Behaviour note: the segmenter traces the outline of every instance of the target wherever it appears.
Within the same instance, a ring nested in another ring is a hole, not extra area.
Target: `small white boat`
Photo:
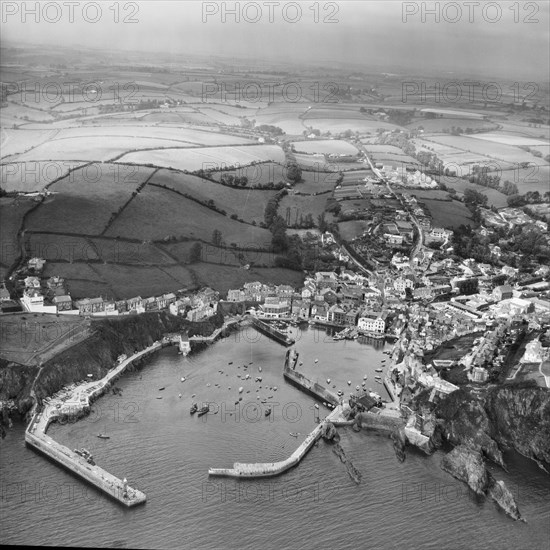
[[[331,380],[330,378],[327,378],[326,382],[327,380],[327,384],[330,384]]]
[[[183,397],[182,396],[181,392],[180,394],[179,392],[179,398]]]
[[[348,385],[351,385],[351,381],[349,379],[347,382]]]
[[[182,377],[181,380],[181,382],[184,382],[185,381],[185,377]]]
[[[360,386],[358,384],[356,387],[357,392],[358,391],[360,390]]]
[[[243,392],[243,387],[239,387],[238,392],[241,393]]]
[[[318,363],[318,359],[317,358],[313,361],[316,363]]]
[[[367,380],[367,375],[364,375],[363,380]]]
[[[314,407],[317,409],[319,409],[319,405],[316,403],[315,402]]]
[[[277,386],[274,386],[273,389],[273,391],[277,391]]]

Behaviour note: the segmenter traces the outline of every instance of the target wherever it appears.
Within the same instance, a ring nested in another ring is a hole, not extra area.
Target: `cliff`
[[[478,494],[484,494],[488,486],[488,477],[482,455],[478,452],[471,449],[463,445],[459,445],[442,458],[441,465],[442,469],[446,471],[461,481],[466,482],[469,487]]]
[[[464,445],[458,445],[451,452],[444,456],[441,462],[441,468],[446,471],[459,480],[465,482],[476,494],[489,496],[509,515],[516,520],[522,520],[519,510],[511,492],[508,489],[503,481],[497,481],[487,472],[483,457],[479,452],[471,449]]]
[[[502,450],[511,448],[545,466],[550,464],[550,390],[529,384],[517,384],[489,387],[485,388],[483,392],[475,393],[463,388],[429,406],[426,400],[427,392],[422,392],[413,400],[412,409],[421,410],[424,416],[431,416],[435,423],[434,438],[440,436],[455,446],[465,445],[479,452],[499,465],[504,466]]]
[[[2,418],[6,416],[4,411],[18,409],[23,415],[31,408],[34,400],[31,392],[34,382],[34,393],[38,399],[51,395],[66,385],[83,380],[91,373],[95,379],[102,378],[114,364],[120,354],[132,355],[135,350],[141,350],[162,338],[164,334],[186,330],[191,335],[208,335],[224,323],[221,313],[205,323],[192,323],[180,317],[175,317],[166,312],[153,312],[145,314],[94,320],[92,326],[92,335],[87,339],[62,352],[42,365],[40,369],[36,367],[28,367],[4,361],[0,362],[0,395]]]

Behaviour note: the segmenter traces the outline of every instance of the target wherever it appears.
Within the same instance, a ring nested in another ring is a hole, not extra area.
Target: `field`
[[[61,233],[73,233],[99,235],[105,228],[112,214],[120,208],[131,198],[132,194],[150,175],[155,169],[144,167],[136,168],[135,173],[122,176],[119,170],[112,170],[110,165],[99,164],[93,166],[91,171],[84,168],[76,170],[66,177],[54,183],[49,189],[56,195],[47,197],[42,204],[28,218],[27,228],[37,231],[53,231]]]
[[[222,264],[229,266],[241,267],[247,264],[262,266],[273,266],[275,261],[276,255],[271,252],[259,252],[253,249],[243,250],[236,250],[228,246],[221,247],[202,243],[201,261],[205,263]],[[178,243],[163,244],[162,249],[168,251],[170,255],[178,259],[181,264],[188,264],[191,249],[196,241],[186,241]]]
[[[245,166],[232,170],[215,171],[210,174],[212,178],[219,181],[223,175],[232,175],[238,177],[247,177],[248,182],[245,188],[254,186],[263,187],[270,183],[276,184],[282,182],[287,183],[287,170],[284,165],[271,162]]]
[[[529,191],[539,191],[540,193],[544,193],[550,191],[550,166],[533,166],[525,169],[519,168],[511,170],[499,172],[502,181],[508,180],[516,184],[521,195]]]
[[[291,142],[297,152],[302,152],[308,154],[320,153],[325,154],[334,154],[357,155],[358,151],[356,147],[345,141],[339,140],[312,140],[308,141]]]
[[[23,192],[31,192],[42,191],[49,184],[53,181],[69,174],[70,170],[77,168],[83,165],[84,163],[65,161],[48,161],[42,162],[28,161],[26,162],[11,162],[0,165],[1,188],[8,192],[12,191]]]
[[[296,288],[303,284],[304,273],[281,268],[253,268],[246,270],[242,268],[226,266],[221,266],[203,263],[193,264],[191,268],[195,274],[201,286],[206,285],[219,290],[222,294],[227,292],[230,289],[241,288],[245,282],[254,281],[259,281],[263,283],[279,284],[287,284]]]
[[[9,268],[19,255],[20,251],[17,240],[17,234],[22,224],[24,215],[36,204],[32,199],[17,199],[2,197],[0,200],[0,218],[2,223],[0,244],[1,248],[0,263],[0,277],[3,279],[7,274]]]
[[[280,147],[273,145],[252,145],[240,147],[217,147],[185,149],[167,149],[130,153],[122,157],[117,162],[137,164],[150,164],[161,167],[181,170],[194,171],[201,169],[214,169],[226,166],[246,165],[254,162],[271,161],[283,163],[286,157]]]
[[[435,136],[429,139],[440,144],[455,148],[459,151],[470,153],[487,157],[486,162],[495,161],[501,165],[504,163],[510,163],[531,162],[535,164],[548,165],[544,160],[538,159],[529,153],[515,146],[494,142],[472,137],[460,136]],[[447,160],[452,161],[452,154],[451,156]]]
[[[0,128],[0,136],[1,158],[4,159],[13,155],[22,153],[53,138],[58,133],[54,130],[31,130],[7,128]]]
[[[104,136],[78,138],[75,137],[51,140],[34,148],[30,151],[17,156],[16,160],[20,162],[57,160],[82,161],[103,161],[112,160],[129,151],[135,150],[166,147],[190,147],[191,145],[176,141],[148,137],[137,138],[130,136],[109,136],[108,140]]]
[[[462,202],[456,201],[441,201],[430,199],[423,199],[421,202],[427,209],[432,220],[432,226],[454,229],[463,224],[466,225],[471,224],[471,213]]]
[[[107,236],[115,236],[135,238],[142,240],[161,240],[168,236],[195,238],[209,240],[214,229],[221,231],[224,241],[229,244],[233,242],[237,243],[239,247],[251,246],[268,247],[271,241],[271,235],[268,230],[235,221],[212,210],[174,193],[160,188],[147,186],[118,217],[106,233]]]
[[[265,207],[270,198],[275,195],[275,191],[254,190],[243,188],[234,188],[222,185],[191,175],[165,170],[160,170],[151,178],[150,183],[166,186],[196,198],[204,203],[212,199],[216,206],[226,211],[228,216],[237,215],[241,219],[250,223],[254,221],[258,224],[264,220],[264,213]]]
[[[448,187],[456,190],[458,195],[463,195],[465,190],[469,188],[479,192],[487,196],[489,206],[493,205],[497,208],[499,208],[507,206],[507,196],[497,190],[475,184],[463,179],[452,177],[442,177],[440,182]],[[504,181],[505,177],[501,180]],[[414,193],[418,195],[416,191]]]
[[[327,173],[302,170],[302,181],[295,186],[295,190],[301,193],[311,194],[334,190],[338,174],[334,173]]]
[[[39,365],[63,350],[81,341],[89,335],[89,322],[79,317],[69,316],[58,317],[53,314],[42,314],[23,313],[15,315],[3,315],[0,319],[0,332],[2,336],[2,348],[0,355],[3,359],[25,365]]]
[[[301,217],[305,218],[309,214],[311,214],[315,223],[317,223],[317,218],[325,209],[328,194],[314,197],[289,194],[280,201],[278,213],[286,220],[287,225],[293,226],[300,222]]]
[[[193,278],[187,269],[182,266],[160,267],[145,267],[114,265],[99,265],[92,267],[107,284],[113,298],[118,299],[126,299],[138,295],[145,297],[167,293],[195,285]],[[132,281],[130,286],[127,282]]]
[[[356,237],[363,234],[363,232],[367,229],[368,225],[367,221],[361,220],[352,220],[338,223],[339,233],[343,240],[347,241],[351,241]]]
[[[447,118],[443,117],[434,119],[421,118],[414,120],[406,126],[410,129],[422,127],[425,132],[441,132],[444,130],[449,130],[453,127],[459,127],[463,129],[469,128],[477,130],[480,129],[491,128],[495,126],[494,123],[487,121],[468,118]]]

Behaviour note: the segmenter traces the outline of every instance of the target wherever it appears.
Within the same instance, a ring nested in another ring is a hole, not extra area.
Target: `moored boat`
[[[190,414],[194,414],[198,410],[198,406],[197,403],[193,403],[190,409]]]
[[[209,406],[207,403],[206,405],[200,408],[197,413],[199,417],[209,412]]]

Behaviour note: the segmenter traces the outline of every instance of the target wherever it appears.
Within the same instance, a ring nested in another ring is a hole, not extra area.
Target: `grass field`
[[[111,297],[117,299],[124,299],[139,295],[145,297],[169,292],[188,287],[193,286],[193,278],[187,269],[183,266],[161,267],[147,267],[112,265],[101,265],[93,266],[95,270],[107,284],[111,292]]]
[[[284,197],[280,202],[278,212],[286,221],[288,225],[292,226],[298,224],[301,217],[305,218],[309,214],[311,214],[316,225],[318,216],[324,211],[328,195],[313,196],[304,196],[289,194]]]
[[[273,145],[254,145],[243,147],[218,147],[183,149],[167,149],[130,153],[122,157],[118,162],[138,164],[152,164],[160,167],[191,171],[202,169],[217,169],[227,166],[246,165],[252,162],[272,161],[281,163],[285,162],[285,155],[280,147]]]
[[[358,155],[358,149],[346,141],[338,140],[312,140],[308,141],[291,142],[297,152],[302,152],[308,154],[318,153],[327,154],[335,154]]]
[[[160,138],[153,138],[143,137],[137,138],[130,136],[116,136],[110,135],[107,140],[105,136],[91,136],[79,138],[75,137],[51,140],[41,145],[36,146],[32,150],[17,156],[17,161],[22,162],[37,161],[60,160],[69,161],[73,160],[90,161],[105,161],[113,159],[126,152],[138,149],[169,147],[188,147],[192,144]]]
[[[493,205],[497,208],[505,207],[507,204],[507,196],[497,190],[475,184],[463,179],[452,177],[442,177],[441,182],[450,188],[454,188],[459,195],[463,195],[466,188],[473,189],[487,196],[489,205]],[[503,180],[507,178],[503,178]]]
[[[270,246],[271,235],[268,230],[237,222],[212,210],[174,193],[157,187],[146,186],[142,191],[118,217],[106,233],[109,236],[117,236],[135,238],[142,240],[160,240],[168,236],[210,239],[214,229],[218,229],[227,243],[234,242],[243,247],[252,245],[264,247]]]
[[[1,158],[3,158],[22,153],[53,138],[56,134],[56,130],[31,130],[7,128],[2,127],[0,130],[0,138]]]
[[[71,169],[77,168],[85,164],[80,162],[60,161],[48,161],[42,162],[28,161],[26,162],[10,162],[0,165],[0,185],[5,191],[28,192],[42,191],[45,187],[53,181],[67,175]]]
[[[241,267],[247,264],[251,264],[263,266],[271,266],[275,265],[276,254],[269,252],[259,252],[252,249],[246,250],[235,250],[229,246],[217,246],[201,243],[202,247],[201,257],[201,261],[205,263],[223,264],[229,266]],[[163,244],[161,247],[169,252],[171,256],[175,257],[183,264],[188,264],[191,249],[196,241],[187,241],[178,243]]]
[[[312,194],[332,190],[334,189],[338,175],[337,173],[327,173],[302,170],[302,181],[295,185],[295,190],[302,193]]]
[[[431,199],[423,199],[421,202],[427,209],[432,219],[432,225],[438,227],[449,228],[454,229],[462,224],[466,225],[471,224],[471,213],[462,202],[456,201],[439,201]]]
[[[4,315],[0,317],[0,332],[2,336],[2,347],[0,355],[3,359],[25,365],[37,365],[46,361],[58,353],[81,341],[89,335],[89,321],[77,316],[58,316],[54,314],[21,313],[14,315]]]
[[[287,284],[296,288],[303,284],[304,273],[281,268],[252,268],[248,270],[242,268],[216,265],[203,263],[199,263],[191,266],[192,271],[195,273],[201,286],[206,285],[215,288],[224,294],[230,289],[241,288],[245,282],[259,281],[263,283],[280,284]]]
[[[281,182],[286,183],[288,180],[286,166],[271,162],[245,166],[233,170],[228,170],[212,172],[211,177],[219,182],[223,175],[231,175],[239,177],[248,177],[248,182],[246,187],[259,186],[263,187],[271,182],[275,184]]]
[[[160,170],[151,179],[151,183],[163,185],[194,197],[203,202],[213,200],[216,206],[226,211],[228,216],[237,215],[241,219],[250,223],[254,221],[258,224],[264,220],[264,213],[265,207],[270,198],[275,195],[276,191],[267,191],[242,188],[234,188],[218,184],[195,176],[167,170]]]
[[[35,210],[28,218],[27,228],[37,231],[54,231],[62,233],[76,233],[97,235],[101,233],[106,226],[112,214],[126,203],[141,183],[145,181],[154,170],[146,167],[134,167],[134,174],[124,169],[118,169],[116,165],[95,164],[88,168],[83,168],[76,170],[69,176],[53,184],[49,189],[57,194],[46,198],[42,205]]]
[[[339,222],[338,225],[340,235],[344,240],[349,241],[362,234],[366,229],[368,225],[366,221],[362,220],[351,220],[353,221]]]
[[[36,204],[33,199],[17,199],[2,197],[0,199],[0,216],[1,222],[0,243],[1,247],[0,262],[0,277],[3,279],[6,275],[9,268],[19,255],[20,251],[17,240],[17,234],[22,224],[24,215]]]

